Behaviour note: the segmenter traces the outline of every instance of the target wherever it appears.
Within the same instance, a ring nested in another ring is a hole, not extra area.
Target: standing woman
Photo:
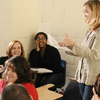
[[[59,45],[64,46],[62,45],[66,46],[72,50],[72,52],[68,52],[68,51],[65,52],[71,55],[75,55],[79,57],[80,57],[80,58],[77,70],[75,76],[75,81],[76,79],[79,83],[79,88],[82,100],[91,100],[93,94],[92,90],[94,81],[95,81],[96,76],[100,73],[100,1],[98,0],[88,0],[88,1],[84,3],[83,8],[86,20],[87,25],[88,23],[89,28],[81,45],[80,43],[79,43],[75,41],[67,35],[67,32],[66,35],[67,36],[64,40],[63,38],[63,42],[60,42]]]
[[[4,63],[5,61],[13,56],[20,55],[25,56],[25,54],[23,46],[20,41],[16,40],[11,41],[8,45],[8,47],[6,51],[6,56],[4,56],[0,57],[0,79],[2,74],[2,73],[4,70]]]
[[[48,84],[49,83],[55,84],[56,86],[62,84],[64,76],[63,75],[63,69],[61,65],[61,58],[59,52],[56,48],[51,46],[47,44],[47,39],[48,39],[46,34],[44,32],[41,32],[37,33],[35,37],[36,43],[36,49],[33,49],[30,54],[29,59],[29,61],[31,65],[31,67],[47,68],[48,69],[53,70],[53,73],[39,74],[37,72],[37,75],[35,85],[37,87]]]

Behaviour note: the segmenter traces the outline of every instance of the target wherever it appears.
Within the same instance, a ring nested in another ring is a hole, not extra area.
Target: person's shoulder
[[[55,47],[48,44],[47,43],[47,47],[48,49],[57,50],[58,51],[56,47],[55,49]]]
[[[27,87],[32,86],[34,86],[34,84],[30,83],[23,83],[21,84]]]
[[[23,87],[24,86],[28,89],[34,89],[35,87],[33,83],[22,83]]]
[[[8,59],[8,56],[1,56],[0,59]]]
[[[0,78],[0,85],[2,85],[2,86],[6,84],[4,81],[5,80]]]
[[[36,48],[34,49],[32,49],[30,53],[32,53],[36,52]]]
[[[0,64],[4,64],[4,62],[9,58],[7,56],[3,56],[1,57],[0,58]]]

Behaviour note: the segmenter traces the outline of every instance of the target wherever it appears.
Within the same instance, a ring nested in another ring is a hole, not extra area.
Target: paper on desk
[[[36,73],[52,73],[54,71],[44,68],[31,68],[31,70],[36,71],[38,72]]]
[[[71,50],[69,48],[60,46],[58,43],[51,35],[47,34],[48,38],[48,43],[58,49],[60,49],[66,51],[70,51],[71,53]]]

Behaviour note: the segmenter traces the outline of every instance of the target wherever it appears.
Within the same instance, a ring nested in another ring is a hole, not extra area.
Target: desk
[[[48,73],[53,73],[53,71],[45,68],[31,68],[31,70],[36,71],[36,72],[41,74]]]
[[[53,91],[48,90],[48,88],[55,86],[52,84],[48,84],[43,86],[42,86],[38,88],[37,89],[38,94],[39,98],[39,100],[55,100],[60,98],[64,95],[60,94],[59,94]]]

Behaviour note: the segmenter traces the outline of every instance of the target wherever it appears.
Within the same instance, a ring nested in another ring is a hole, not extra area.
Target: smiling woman
[[[66,53],[70,55],[77,56],[80,58],[79,61],[78,66],[76,71],[74,80],[76,80],[79,84],[80,99],[78,100],[91,100],[93,94],[92,90],[94,81],[95,81],[95,77],[100,73],[100,1],[98,0],[89,0],[85,2],[83,6],[84,14],[84,15],[86,19],[86,23],[87,23],[89,28],[88,29],[84,38],[81,44],[78,42],[74,40],[71,37],[70,38],[66,32],[66,39],[65,37],[61,43],[58,44],[62,46],[64,46],[61,44],[63,44],[68,47],[71,51],[72,52],[66,51]]]
[[[23,46],[20,41],[16,40],[11,41],[8,45],[7,51],[6,52],[6,56],[0,57],[0,77],[1,79],[1,75],[4,70],[4,63],[7,59],[12,57],[13,56],[20,55],[25,56],[25,54]]]
[[[38,32],[40,33],[37,33],[35,37],[36,45],[36,49],[33,49],[30,54],[29,59],[29,63],[30,61],[31,67],[33,67],[44,68],[49,69],[53,71],[53,73],[49,73],[41,74],[37,73],[37,75],[35,85],[37,87],[48,84],[48,83],[52,83],[56,85],[63,84],[60,82],[64,82],[62,81],[64,76],[63,76],[62,72],[63,74],[63,67],[61,65],[61,59],[59,51],[54,47],[51,46],[47,44],[48,37],[47,37],[46,33],[42,32]]]
[[[36,89],[34,85],[34,80],[32,78],[32,74],[34,73],[31,73],[30,66],[27,60],[22,56],[16,56],[12,57],[5,62],[5,67],[6,69],[4,73],[2,74],[5,75],[4,79],[0,80],[0,95],[5,86],[7,86],[13,84],[21,84],[26,87],[26,88],[29,93],[33,98],[34,100],[38,100],[38,95]]]

